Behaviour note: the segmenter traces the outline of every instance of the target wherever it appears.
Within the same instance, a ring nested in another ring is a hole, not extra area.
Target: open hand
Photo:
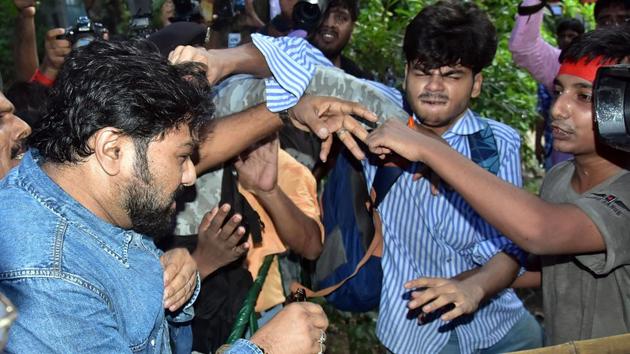
[[[215,207],[211,212],[205,214],[198,228],[198,241],[196,249],[193,253],[193,257],[197,264],[202,279],[218,269],[230,263],[239,258],[249,249],[249,243],[238,244],[245,233],[245,228],[239,225],[242,220],[242,216],[238,214],[233,215],[222,228],[224,221],[230,210],[230,204],[225,204],[218,208]]]
[[[197,265],[189,253],[185,248],[176,248],[166,252],[160,257],[160,261],[164,270],[164,307],[172,312],[178,309],[186,303],[192,296],[196,287],[196,283]]]
[[[329,152],[332,145],[333,138],[331,134],[336,132],[341,141],[357,159],[364,159],[365,155],[354,139],[354,136],[362,141],[368,136],[367,130],[352,116],[358,116],[370,122],[375,122],[379,119],[376,115],[357,103],[346,101],[331,97],[315,96],[303,96],[298,103],[291,111],[294,125],[300,129],[313,131],[323,141],[320,154],[321,161],[326,161]]]
[[[276,134],[257,144],[247,151],[239,156],[234,165],[238,173],[238,181],[244,188],[254,193],[259,192],[269,192],[277,187],[278,163],[278,150],[279,142]]]
[[[428,314],[440,309],[450,304],[454,306],[451,310],[447,311],[441,315],[441,319],[445,321],[450,321],[462,315],[472,313],[476,311],[484,297],[483,289],[479,286],[465,280],[448,279],[440,278],[430,278],[426,277],[413,280],[408,282],[404,285],[406,289],[423,289],[412,291],[411,298],[407,306],[411,311],[421,307],[423,314],[420,315],[419,321],[424,314]]]

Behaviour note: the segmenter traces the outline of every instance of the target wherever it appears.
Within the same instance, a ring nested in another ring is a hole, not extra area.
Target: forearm
[[[262,104],[236,114],[234,114],[211,123],[208,128],[209,132],[205,136],[199,147],[199,160],[196,166],[196,170],[198,175],[232,158],[245,149],[266,136],[279,130],[282,126],[282,122],[277,113],[271,112]]]
[[[36,41],[35,22],[33,17],[20,14],[17,18],[16,23],[16,38],[14,52],[14,60],[16,67],[16,81],[27,81],[32,77],[39,65]]]
[[[517,15],[515,26],[511,34],[509,45],[509,49],[512,54],[514,63],[518,66],[528,71],[537,81],[550,88],[559,68],[558,58],[561,51],[544,41],[541,35],[541,27],[543,19],[543,9],[529,16],[523,16]],[[525,0],[522,5],[528,6],[540,3],[538,0]]]
[[[279,237],[288,248],[307,259],[314,260],[321,254],[322,246],[321,230],[317,222],[302,212],[288,196],[277,186],[269,192],[257,192],[256,196],[259,201],[271,218]]]
[[[513,288],[537,288],[541,286],[541,271],[526,271],[513,282],[510,287]]]
[[[590,232],[593,226],[589,219],[575,207],[567,204],[551,204],[504,181],[480,167],[448,146],[433,139],[425,139],[421,142],[423,151],[427,151],[425,162],[448,184],[452,187],[489,223],[524,250],[536,254],[563,254],[584,251],[581,247],[590,248],[594,245],[570,242],[577,231]],[[573,220],[569,224],[566,220]]]
[[[483,295],[481,302],[488,300],[504,289],[510,287],[516,278],[520,267],[517,261],[513,258],[502,252],[495,255],[486,263],[482,266],[462,273],[454,278],[463,282],[468,282],[479,287]]]
[[[234,48],[210,50],[209,51],[212,55],[216,55],[218,60],[223,63],[225,63],[227,71],[223,73],[222,78],[234,74],[249,74],[261,78],[265,78],[271,76],[271,72],[264,57],[258,49],[257,49],[251,42]]]

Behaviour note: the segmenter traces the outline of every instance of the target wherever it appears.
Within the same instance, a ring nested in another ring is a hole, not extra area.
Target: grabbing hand
[[[225,204],[218,208],[215,207],[211,212],[205,214],[198,228],[198,241],[196,249],[193,253],[193,257],[197,264],[202,279],[218,269],[232,262],[240,257],[249,249],[249,243],[238,244],[245,233],[245,229],[239,225],[243,217],[238,214],[233,215],[227,223],[222,227],[225,219],[230,210],[230,205]]]
[[[54,28],[46,32],[45,47],[45,55],[41,69],[42,73],[47,77],[54,80],[56,77],[66,57],[72,50],[72,45],[70,41],[65,39],[58,39],[57,37],[65,33],[65,28]]]
[[[196,281],[197,265],[187,250],[183,248],[176,248],[166,252],[160,257],[160,261],[164,270],[164,307],[172,312],[178,309],[188,301],[192,296],[196,286]]]
[[[408,282],[404,285],[406,289],[424,289],[412,291],[411,295],[412,299],[408,304],[409,310],[414,310],[421,307],[422,313],[419,317],[420,321],[424,315],[440,309],[450,304],[454,306],[452,309],[442,314],[440,318],[445,321],[450,321],[462,315],[473,313],[478,307],[484,296],[484,292],[481,287],[465,280],[448,279],[440,278],[420,278]]]
[[[295,126],[304,130],[309,130],[315,133],[319,138],[323,140],[320,155],[321,161],[326,161],[329,152],[332,145],[332,133],[336,133],[338,137],[341,141],[357,159],[364,159],[365,155],[354,139],[353,136],[363,141],[368,135],[366,130],[352,115],[361,117],[370,122],[375,122],[379,119],[376,115],[357,103],[346,101],[331,97],[313,96],[305,96],[300,99],[297,105],[292,108],[292,119]]]
[[[222,51],[208,50],[207,49],[190,46],[178,46],[170,53],[168,59],[173,64],[177,64],[191,61],[202,64],[206,67],[206,75],[209,83],[213,85],[232,72],[228,68],[229,58],[223,58],[218,54]]]
[[[272,137],[255,145],[252,149],[240,155],[234,164],[238,174],[238,181],[244,188],[254,193],[261,192],[269,192],[277,187],[278,163],[278,140],[277,135],[273,135]]]
[[[251,341],[262,348],[267,352],[277,354],[308,353],[319,353],[325,351],[325,331],[328,326],[328,320],[322,308],[317,304],[306,302],[295,302],[288,305],[277,314],[265,325],[258,330],[251,339]]]

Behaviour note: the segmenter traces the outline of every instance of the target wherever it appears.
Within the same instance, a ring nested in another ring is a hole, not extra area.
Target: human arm
[[[480,216],[524,250],[536,254],[569,254],[604,251],[605,247],[602,237],[594,223],[580,208],[570,204],[552,204],[541,199],[498,178],[430,135],[409,129],[394,121],[388,121],[370,135],[366,141],[372,152],[379,154],[386,153],[393,150],[404,157],[413,161],[421,161],[432,168],[444,181],[458,192],[477,212]]]
[[[523,274],[516,278],[510,287],[513,288],[537,288],[541,287],[541,281],[542,283],[541,275],[542,277],[541,271],[527,271],[523,273]]]
[[[486,263],[481,266],[462,273],[450,279],[440,278],[420,278],[408,282],[404,285],[406,289],[423,289],[412,291],[412,300],[407,304],[410,310],[420,308],[425,315],[442,308],[447,305],[451,304],[455,307],[441,315],[442,320],[449,321],[466,314],[470,314],[476,311],[481,303],[489,299],[512,284],[519,270],[519,263],[510,256],[504,253],[498,253]]]
[[[534,79],[549,88],[553,88],[553,81],[559,69],[560,65],[558,60],[560,53],[559,49],[552,46],[542,39],[541,34],[541,29],[544,13],[543,8],[537,12],[529,16],[525,16],[517,15],[514,29],[512,31],[509,43],[509,49],[516,64],[525,69],[534,77]],[[540,4],[540,0],[523,0],[522,6],[529,6]]]
[[[316,197],[315,193],[309,195],[305,185],[307,183],[304,179],[311,177],[314,189],[315,182],[312,176],[301,175],[289,166],[278,164],[279,155],[277,137],[242,156],[234,163],[239,175],[239,183],[254,195],[271,219],[278,236],[287,247],[307,259],[314,260],[319,256],[322,250],[322,231],[318,222],[298,207],[292,198],[305,205],[310,201],[311,210],[316,208]],[[278,184],[278,168],[282,169],[284,188]],[[291,193],[291,197],[282,189],[287,188]]]
[[[16,67],[16,81],[27,81],[32,77],[39,65],[36,40],[35,21],[35,12],[36,14],[35,0],[14,0],[13,2],[17,8],[18,14],[16,21],[16,37],[14,51],[14,60]]]
[[[71,52],[72,46],[70,41],[66,39],[58,39],[58,36],[65,34],[65,28],[54,28],[46,32],[45,47],[45,56],[39,70],[44,76],[53,81],[55,80],[62,65],[65,60],[65,57]]]
[[[98,289],[88,282],[80,286],[76,281],[80,279],[71,276],[67,279],[51,278],[23,278],[17,281],[5,281],[0,284],[0,289],[14,304],[19,312],[18,318],[9,331],[9,341],[5,349],[7,353],[66,353],[77,352],[110,353],[131,353],[128,340],[124,338],[112,310],[104,298],[99,296]]]
[[[265,106],[261,104],[239,113],[222,118],[210,123],[206,128],[205,137],[199,146],[199,159],[196,165],[196,169],[199,174],[232,158],[254,143],[279,130],[283,123],[278,113],[271,112]],[[377,117],[359,104],[345,101],[330,97],[304,96],[290,112],[289,116],[292,124],[301,129],[314,131],[324,142],[320,158],[325,159],[332,143],[332,133],[343,128],[353,134],[344,134],[343,142],[357,158],[361,159],[365,156],[351,136],[352,135],[362,140],[367,136],[367,132],[352,115],[360,116],[369,121],[376,121]]]

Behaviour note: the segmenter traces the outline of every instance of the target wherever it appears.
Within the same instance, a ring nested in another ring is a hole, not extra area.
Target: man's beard
[[[152,237],[155,241],[159,240],[173,232],[175,224],[175,216],[176,210],[171,207],[176,197],[183,191],[183,186],[180,186],[166,198],[160,198],[163,193],[159,188],[156,188],[153,182],[146,183],[139,178],[134,181],[130,182],[125,192],[124,207],[130,219],[133,231]]]

